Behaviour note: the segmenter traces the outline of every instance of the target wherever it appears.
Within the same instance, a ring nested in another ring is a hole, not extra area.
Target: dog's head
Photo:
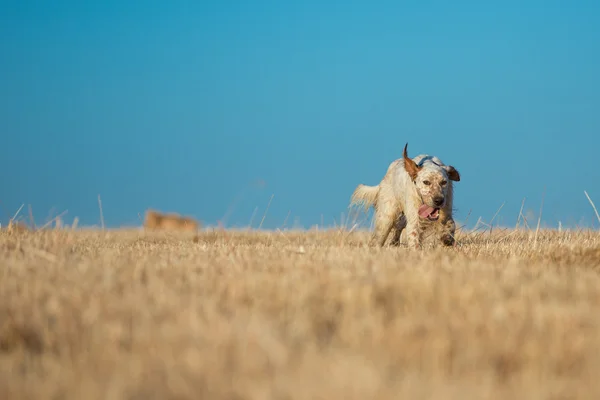
[[[424,218],[436,221],[439,217],[439,210],[445,206],[448,194],[449,181],[460,181],[460,174],[453,166],[447,165],[440,165],[434,161],[424,162],[420,162],[419,165],[407,155],[407,143],[403,153],[404,167],[414,184],[424,204],[419,208],[419,215]]]

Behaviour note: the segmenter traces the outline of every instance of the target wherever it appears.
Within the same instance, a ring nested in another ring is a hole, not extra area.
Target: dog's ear
[[[413,160],[408,157],[407,153],[407,149],[408,143],[406,143],[403,153],[403,155],[404,167],[407,172],[413,181],[416,180],[417,175],[421,167],[417,166],[417,165]]]
[[[450,165],[451,166],[446,166],[445,168],[448,174],[449,179],[453,181],[460,181],[460,175],[458,171],[452,166]]]

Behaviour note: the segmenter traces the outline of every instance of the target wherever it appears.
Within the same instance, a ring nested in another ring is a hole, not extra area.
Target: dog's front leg
[[[455,236],[456,226],[454,221],[452,217],[447,216],[443,216],[441,223],[441,228],[440,239],[442,244],[446,246],[453,246],[455,243]]]
[[[418,215],[407,215],[407,223],[406,227],[407,237],[407,243],[409,248],[414,249],[420,249],[422,240],[422,232],[420,228],[418,219]]]
[[[407,228],[408,236],[407,240],[408,242],[408,247],[412,249],[416,249],[417,250],[421,248],[421,235],[422,237],[420,230],[416,227],[412,227],[408,226]]]
[[[399,246],[400,244],[401,235],[403,231],[406,227],[407,223],[404,213],[401,213],[397,220],[393,229],[393,234],[391,244],[393,246]]]

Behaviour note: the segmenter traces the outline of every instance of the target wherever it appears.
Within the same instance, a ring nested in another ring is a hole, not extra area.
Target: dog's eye
[[[430,181],[426,180],[422,182],[424,183],[423,184],[428,186],[429,184],[430,186]]]
[[[447,184],[447,180],[446,182],[445,180],[441,182],[442,187],[443,186]]]

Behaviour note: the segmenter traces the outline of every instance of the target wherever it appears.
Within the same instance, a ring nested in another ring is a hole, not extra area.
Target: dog
[[[445,246],[455,246],[455,232],[456,228],[452,213],[453,201],[453,182],[460,182],[460,175],[456,168],[450,165],[445,165],[438,157],[422,154],[412,159],[408,157],[407,151],[408,143],[405,144],[403,158],[393,161],[389,166],[386,174],[377,186],[358,185],[351,196],[351,205],[363,205],[366,211],[373,205],[375,212],[375,228],[368,245],[383,247],[388,237],[392,232],[391,245],[399,246],[402,232],[405,228],[409,248],[420,249],[424,240],[430,233]]]

